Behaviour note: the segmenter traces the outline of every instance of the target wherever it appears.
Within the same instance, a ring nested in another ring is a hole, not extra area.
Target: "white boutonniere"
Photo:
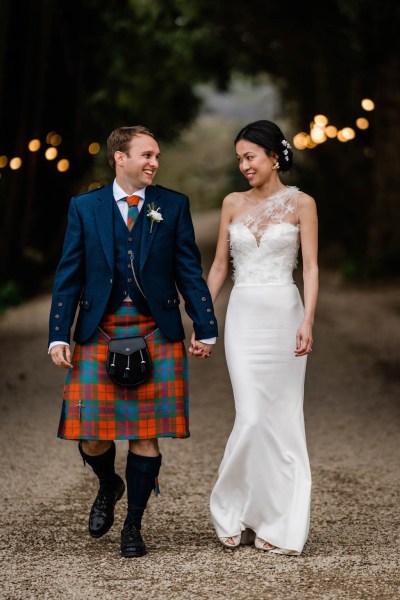
[[[160,207],[156,208],[154,203],[149,203],[148,208],[147,217],[151,219],[150,231],[150,235],[152,233],[153,223],[158,223],[163,220],[163,218],[160,212]]]

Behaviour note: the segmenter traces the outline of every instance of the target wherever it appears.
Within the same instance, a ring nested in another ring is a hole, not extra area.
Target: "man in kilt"
[[[65,383],[58,438],[76,440],[84,463],[90,465],[99,480],[99,489],[89,515],[89,534],[98,539],[113,526],[115,505],[127,490],[127,513],[121,533],[121,556],[138,558],[147,552],[141,533],[142,517],[152,491],[158,492],[158,476],[162,458],[157,440],[162,437],[189,438],[188,407],[188,373],[187,358],[183,341],[185,337],[179,305],[181,295],[185,303],[185,309],[194,324],[189,354],[201,358],[209,357],[218,334],[211,297],[203,277],[199,251],[196,245],[188,199],[185,195],[151,183],[158,169],[159,147],[153,134],[143,126],[119,127],[109,135],[107,142],[108,161],[116,173],[112,184],[71,198],[62,255],[55,274],[49,325],[49,352],[55,365],[68,369]],[[108,339],[149,334],[147,342],[153,365],[152,373],[146,381],[135,387],[125,387],[112,382],[106,371]],[[115,440],[130,440],[124,480],[115,472]],[[70,350],[70,335],[78,306],[79,310],[74,330],[74,351]]]

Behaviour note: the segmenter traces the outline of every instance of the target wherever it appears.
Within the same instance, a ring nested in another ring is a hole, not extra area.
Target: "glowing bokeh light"
[[[310,135],[312,141],[316,144],[320,144],[326,141],[326,135],[324,130],[325,129],[315,125],[312,129]]]
[[[304,150],[307,146],[307,141],[308,143],[309,136],[307,133],[303,132],[299,132],[299,133],[295,135],[293,139],[293,143],[294,147],[300,150]]]
[[[15,157],[11,159],[9,165],[11,170],[18,170],[22,165],[22,161],[20,157]]]
[[[70,165],[69,161],[66,159],[61,159],[57,164],[57,168],[59,172],[65,172],[69,169]]]
[[[349,127],[346,127],[342,129],[342,134],[343,136],[347,141],[350,140],[354,139],[356,134],[355,133],[354,129]]]
[[[31,152],[35,152],[39,150],[41,146],[41,143],[39,139],[33,139],[29,141],[28,148]]]
[[[89,153],[93,155],[97,154],[100,150],[100,145],[96,142],[94,142],[90,144],[88,148]]]
[[[306,147],[309,149],[312,149],[316,147],[318,145],[310,138],[312,137],[308,136],[307,145]]]
[[[328,118],[324,115],[321,114],[314,116],[314,123],[320,127],[325,127],[328,123]]]
[[[61,144],[62,140],[61,136],[59,134],[55,133],[50,137],[50,141],[49,143],[53,146],[58,146]]]
[[[58,150],[52,146],[45,151],[45,158],[48,160],[53,160],[57,157],[58,153]]]
[[[51,140],[52,136],[57,135],[58,134],[54,131],[50,131],[46,136],[46,140],[47,144],[51,144]]]
[[[362,108],[366,111],[371,111],[375,109],[375,103],[370,99],[366,98],[362,100],[361,103]]]
[[[1,156],[0,157],[0,168],[4,168],[8,163],[8,159],[7,156],[3,155]]]
[[[361,117],[356,120],[356,125],[359,129],[364,130],[369,128],[369,123],[368,119]]]
[[[337,137],[337,135],[338,131],[336,127],[332,125],[328,125],[330,126],[326,127],[325,132],[327,137],[332,139]]]

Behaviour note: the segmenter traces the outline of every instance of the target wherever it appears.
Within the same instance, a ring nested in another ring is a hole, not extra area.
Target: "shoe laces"
[[[113,502],[114,498],[114,492],[105,492],[99,491],[98,495],[96,499],[96,507],[101,510],[103,510],[107,509],[108,505]]]

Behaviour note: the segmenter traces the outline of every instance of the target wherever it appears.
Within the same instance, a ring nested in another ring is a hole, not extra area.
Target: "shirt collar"
[[[116,201],[118,201],[130,195],[125,192],[119,185],[116,181],[116,179],[114,179],[113,186],[113,194]],[[142,188],[142,189],[135,191],[134,195],[139,196],[143,201],[145,198],[145,193],[146,187]]]

